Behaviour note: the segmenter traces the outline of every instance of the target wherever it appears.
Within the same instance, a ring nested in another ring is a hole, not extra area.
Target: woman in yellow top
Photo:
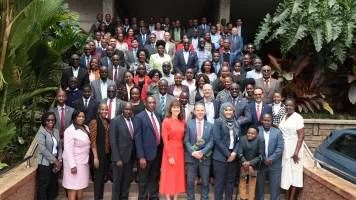
[[[171,58],[169,55],[164,53],[165,49],[165,41],[161,40],[158,40],[156,43],[157,53],[150,56],[150,58],[149,65],[150,65],[152,69],[156,69],[163,73],[162,68],[163,63],[167,61],[173,66]]]

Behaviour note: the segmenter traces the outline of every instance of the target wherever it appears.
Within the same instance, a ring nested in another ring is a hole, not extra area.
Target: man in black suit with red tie
[[[78,89],[82,89],[82,88],[85,84],[89,84],[89,79],[88,72],[84,69],[79,67],[79,57],[77,54],[73,54],[71,57],[71,67],[63,70],[61,80],[61,86],[63,90],[66,90],[68,87],[69,78],[73,77],[73,76],[77,78],[77,87]]]
[[[131,118],[132,114],[132,104],[129,102],[124,102],[122,108],[122,114],[118,116],[111,120],[109,132],[110,132],[110,138],[111,154],[113,175],[112,200],[128,199],[132,176],[133,162],[135,158],[135,152],[134,131],[136,131],[134,128],[134,124]]]
[[[147,200],[149,194],[150,200],[158,200],[159,182],[162,155],[162,151],[161,128],[162,119],[159,114],[154,111],[156,106],[156,99],[152,96],[147,96],[145,105],[146,109],[140,113],[135,116],[134,121],[134,128],[136,151],[137,156],[139,160],[137,170],[138,168],[138,189],[139,193],[138,200]],[[167,184],[166,182],[161,184]]]

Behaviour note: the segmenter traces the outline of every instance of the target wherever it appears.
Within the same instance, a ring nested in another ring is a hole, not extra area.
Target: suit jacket
[[[92,97],[97,100],[102,100],[102,94],[101,90],[100,81],[102,79],[98,79],[91,82],[91,97]],[[112,85],[116,85],[115,82],[109,79],[107,79],[107,84],[108,86]]]
[[[84,69],[79,67],[78,72],[77,81],[78,79],[77,87],[78,89],[82,89],[82,88],[85,84],[89,84],[89,78],[87,70]],[[73,73],[72,67],[65,69],[62,71],[61,84],[62,89],[65,90],[68,88],[68,83],[70,78],[74,76]]]
[[[162,116],[162,119],[166,118],[165,117],[165,113],[162,113],[161,108],[160,100],[161,100],[159,96],[160,95],[156,95],[154,96],[156,100],[156,105],[155,112],[156,112]],[[167,94],[166,95],[166,99],[165,110],[167,111],[168,108],[172,101],[176,99],[173,95]]]
[[[173,41],[175,37],[175,31],[176,27],[175,27],[170,30],[171,38]],[[180,36],[179,40],[182,40],[184,33],[185,33],[184,28],[180,27],[179,30],[180,28],[179,33],[180,31]]]
[[[170,45],[169,46],[168,52],[167,52],[165,47],[165,51],[164,53],[169,55],[170,56],[172,61],[174,60],[174,55],[175,57],[176,51],[175,44],[171,42],[166,42],[166,45]]]
[[[123,163],[127,163],[130,160],[131,156],[134,146],[134,141],[132,137],[131,136],[129,128],[127,125],[126,120],[128,120],[124,118],[122,114],[118,116],[117,116],[110,121],[110,126],[109,131],[110,139],[111,155],[111,159],[113,162],[120,161],[120,159]],[[134,123],[131,119],[132,125],[132,127],[134,127]]]
[[[125,60],[126,64],[126,66],[131,66],[131,64],[135,63],[135,57],[133,49],[126,51],[127,59]]]
[[[229,58],[230,70],[231,72],[234,71],[234,65],[237,59],[236,57],[237,57],[235,52],[230,51],[230,60]],[[220,63],[223,63],[224,61],[223,57],[224,53],[225,52],[220,52],[220,57],[221,55],[220,59]],[[221,67],[220,70],[221,72]]]
[[[213,102],[214,110],[214,118],[215,120],[219,118],[220,104],[220,102],[219,102],[214,99],[210,100]],[[201,99],[202,100],[198,101],[198,103],[202,103],[205,104],[204,99],[205,98]],[[204,117],[205,120],[207,120],[206,115]],[[195,116],[192,117],[195,118]]]
[[[174,58],[174,64],[173,64],[175,73],[176,72],[179,72],[183,74],[185,74],[186,70],[190,67],[193,67],[195,73],[198,72],[199,68],[199,65],[197,53],[194,51],[190,51],[189,49],[189,54],[188,61],[186,64],[183,53],[184,50],[179,50],[181,51],[177,51]]]
[[[115,116],[121,115],[122,111],[122,109],[123,101],[117,98],[116,99],[116,105],[115,112]],[[103,104],[107,104],[108,98],[107,98],[100,100],[100,103]]]
[[[87,60],[85,59],[87,59],[85,55],[83,55],[80,57],[80,61],[79,64],[80,68],[82,68],[86,70],[88,70],[88,67],[86,63],[87,63]],[[95,57],[90,56],[90,61]]]
[[[235,43],[235,53],[238,57],[239,55],[238,60],[240,56],[242,51],[243,51],[243,42],[242,37],[241,37],[237,35],[236,34]],[[233,46],[232,42],[233,36],[231,35],[226,38],[230,41],[230,49],[232,52],[232,44]]]
[[[36,163],[41,165],[48,166],[58,160],[62,162],[62,144],[61,146],[59,132],[55,127],[53,130],[54,132],[54,136],[57,141],[57,151],[58,159],[54,157],[52,153],[53,147],[53,140],[50,134],[50,133],[47,132],[43,126],[41,126],[38,131],[37,134],[38,147],[39,147],[38,155],[36,159]]]
[[[155,45],[157,44],[154,44],[155,48],[154,46],[154,49],[153,49],[151,44],[149,44],[151,43],[147,44],[143,47],[147,49],[149,53],[149,57],[148,58],[152,55],[157,53],[157,49]]]
[[[64,118],[65,120],[65,129],[67,129],[72,123],[72,115],[74,111],[74,109],[66,105],[65,108]],[[61,125],[60,114],[58,110],[58,106],[57,106],[49,110],[54,113],[56,118],[56,122],[54,126],[59,132],[60,134],[61,132]]]
[[[252,118],[251,123],[253,125],[259,126],[262,125],[262,119],[264,114],[270,114],[272,117],[272,107],[270,105],[263,103],[262,104],[262,108],[260,116],[260,120],[257,119],[256,108],[256,103],[257,102],[248,104],[249,110],[250,108]]]
[[[74,109],[76,110],[80,110],[84,112],[85,114],[85,122],[83,122],[87,125],[92,121],[90,120],[96,119],[98,114],[98,106],[99,102],[93,98],[90,98],[88,103],[88,107],[85,107],[83,98],[81,98],[74,101]]]
[[[116,49],[114,51],[114,55],[118,55],[120,57],[120,61],[119,65],[122,66],[126,67],[125,66],[125,56],[123,51]],[[101,55],[101,59],[102,58],[107,56],[107,52],[105,51],[103,51]]]
[[[149,35],[147,32],[146,35],[145,42],[143,42],[143,35],[141,34],[140,33],[137,37],[139,43],[139,47],[144,47],[145,45],[150,43],[149,39]]]
[[[175,85],[173,84],[172,86],[171,84],[168,88],[168,90],[167,94],[174,96],[173,93]],[[189,91],[189,87],[185,85],[182,85],[182,92],[188,92],[186,93],[190,94]]]
[[[243,44],[246,45],[248,44],[248,37],[247,30],[243,27],[245,26],[241,26],[241,36],[243,40]]]
[[[256,87],[261,87],[263,90],[264,96],[263,101],[264,103],[269,104],[273,103],[273,96],[275,92],[281,93],[282,89],[280,81],[273,78],[270,78],[269,87],[269,91],[267,91],[265,87],[265,83],[263,79],[264,78],[259,78],[261,79],[256,79]]]
[[[242,116],[244,116],[244,118],[240,120],[236,120],[241,124],[239,125],[244,125],[250,123],[252,119],[251,113],[249,108],[248,105],[248,101],[245,99],[241,97],[239,97],[237,102],[235,110],[236,116],[235,115],[236,119],[237,119]],[[232,103],[232,96],[228,97],[226,101],[222,102],[223,103],[227,102]]]
[[[192,38],[193,36],[194,28],[196,27],[191,27],[186,30],[186,35],[187,33],[188,38]],[[204,37],[205,32],[204,31],[203,29],[198,26],[197,28],[198,30],[198,35],[199,39],[200,37]]]
[[[206,25],[205,32],[206,33],[210,33],[211,32],[210,29],[211,29],[209,25],[206,24],[205,27]],[[204,31],[203,25],[202,24],[198,26],[200,28]]]
[[[185,120],[187,121],[191,120],[194,114],[194,105],[187,104],[186,107],[187,107],[185,115]]]
[[[270,129],[269,139],[268,146],[268,155],[267,155],[263,158],[263,162],[261,166],[262,167],[267,167],[272,170],[281,170],[282,162],[282,155],[284,148],[284,141],[281,130],[277,128],[275,128],[271,126]],[[262,126],[260,126],[259,129],[259,136],[264,139],[264,130]],[[272,160],[272,164],[268,166],[265,165],[264,162],[268,157]]]
[[[199,160],[192,156],[193,152],[191,148],[197,143],[197,124],[196,119],[192,119],[187,122],[185,128],[184,142],[185,148],[185,162],[188,163],[194,163],[199,162],[197,161]],[[202,138],[205,142],[206,146],[201,150],[204,156],[205,155],[209,152],[209,151],[213,149],[214,145],[213,134],[213,124],[212,124],[207,121],[205,119],[203,123]],[[204,165],[210,165],[211,163],[211,156],[210,156],[206,158],[208,159],[202,161],[203,166]]]
[[[125,73],[127,70],[127,68],[126,67],[118,66],[118,71],[119,69],[117,83],[115,84],[119,85],[124,83],[124,77]],[[114,77],[114,67],[112,66],[113,67],[109,67],[108,79],[113,80],[114,80],[113,75]]]
[[[146,109],[138,114],[134,117],[134,133],[135,137],[136,153],[138,158],[144,158],[149,161],[151,161],[155,159],[157,153],[156,136],[153,125],[151,121],[151,116],[147,115]],[[162,143],[163,145],[162,136],[162,128],[161,123],[162,125],[162,119],[158,113],[154,112],[154,114],[156,117],[158,121],[158,123],[160,127],[160,131],[159,136],[160,134],[160,140],[159,151],[162,151]]]
[[[107,58],[109,57],[106,56],[99,59],[99,68],[100,66],[104,66],[111,67],[112,66],[112,62],[111,61],[109,65]]]
[[[225,162],[227,161],[227,157],[231,155],[229,148],[230,144],[230,133],[229,128],[225,125],[223,121],[218,119],[214,122],[213,129],[213,133],[214,143],[215,145],[212,157],[213,159],[218,161]],[[238,132],[239,133],[234,133],[234,143],[233,150],[236,154],[237,156],[238,152],[238,149],[239,145],[238,136],[241,134]],[[237,127],[237,130],[239,130],[239,127]]]

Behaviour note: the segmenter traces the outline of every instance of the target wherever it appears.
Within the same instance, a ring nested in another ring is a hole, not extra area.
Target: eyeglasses
[[[107,93],[115,93],[117,91],[107,91]]]
[[[73,58],[70,60],[79,60],[79,58]]]
[[[46,119],[46,122],[54,122],[56,120],[54,119]]]
[[[239,89],[237,88],[230,88],[231,91],[239,91]]]
[[[271,72],[271,70],[261,70],[264,72]]]

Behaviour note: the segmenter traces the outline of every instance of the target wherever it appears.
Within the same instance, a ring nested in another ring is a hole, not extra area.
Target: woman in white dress
[[[282,119],[279,125],[279,129],[282,131],[284,140],[284,149],[282,159],[281,188],[286,190],[289,194],[289,200],[295,200],[297,188],[303,188],[303,151],[302,146],[304,138],[304,121],[301,115],[295,112],[296,103],[295,99],[291,97],[287,97],[285,101],[285,107],[286,115]]]

